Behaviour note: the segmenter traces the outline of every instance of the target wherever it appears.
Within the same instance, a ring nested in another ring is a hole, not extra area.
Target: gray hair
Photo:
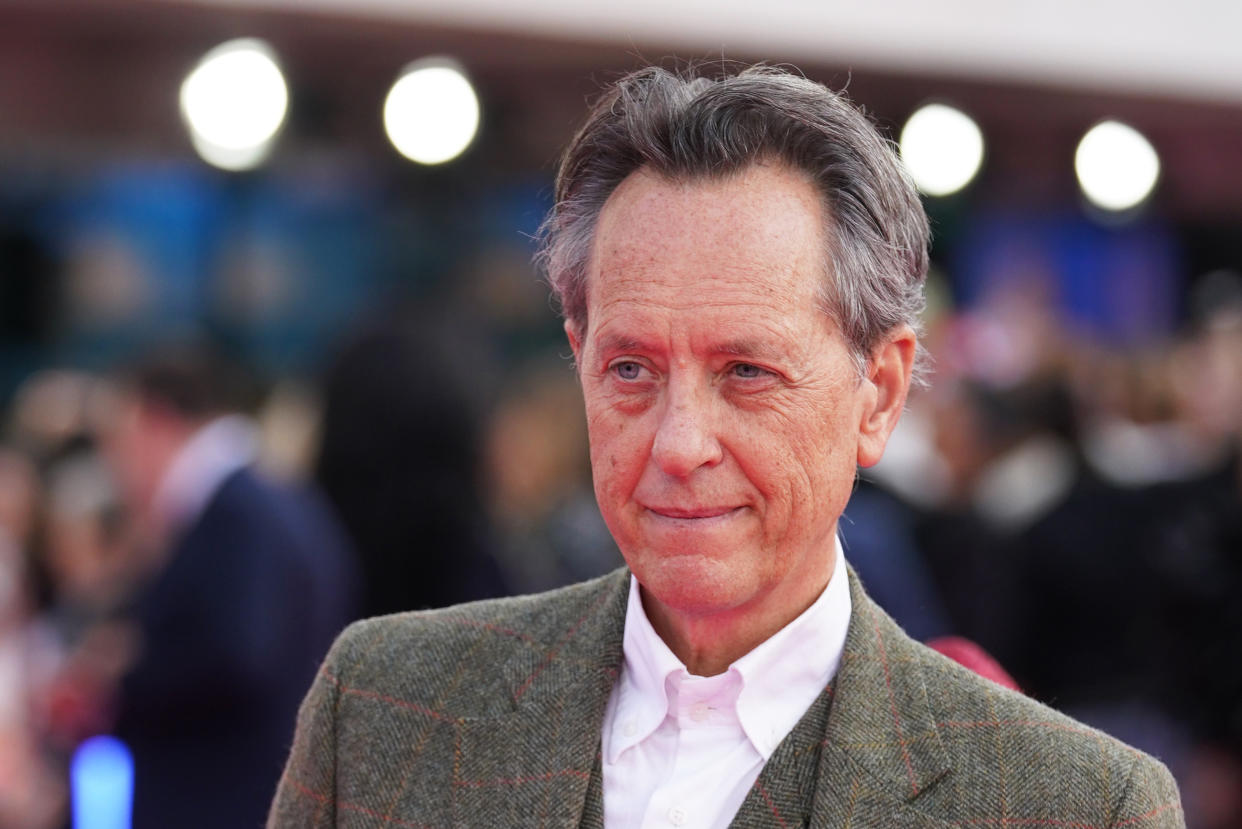
[[[808,175],[826,206],[827,276],[820,296],[825,310],[843,331],[860,372],[883,336],[904,323],[917,332],[924,302],[922,288],[928,265],[929,225],[918,196],[889,142],[880,136],[868,118],[842,96],[797,74],[766,66],[753,66],[717,79],[676,74],[655,66],[628,74],[604,91],[565,154],[556,179],[555,204],[541,229],[539,258],[567,321],[582,332],[587,322],[587,278],[597,221],[607,199],[623,180],[642,167],[678,181],[727,176],[770,157]],[[926,355],[920,347],[915,366],[915,380],[920,380]]]

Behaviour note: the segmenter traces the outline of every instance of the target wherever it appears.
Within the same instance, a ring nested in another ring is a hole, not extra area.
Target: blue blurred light
[[[98,736],[84,741],[77,749],[72,759],[70,773],[73,825],[73,829],[130,829],[134,780],[134,768],[131,753],[122,742],[112,737]]]

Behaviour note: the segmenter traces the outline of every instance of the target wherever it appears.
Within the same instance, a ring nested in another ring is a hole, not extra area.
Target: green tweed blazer
[[[294,744],[270,813],[268,828],[345,827],[360,829],[468,827],[602,827],[600,732],[605,706],[620,666],[629,572],[621,570],[602,578],[545,594],[384,617],[353,624],[337,640],[301,708]],[[1055,827],[1078,829],[1181,827],[1184,822],[1175,782],[1159,761],[978,676],[910,639],[867,596],[851,571],[852,615],[839,674],[774,752],[732,824],[738,827]]]

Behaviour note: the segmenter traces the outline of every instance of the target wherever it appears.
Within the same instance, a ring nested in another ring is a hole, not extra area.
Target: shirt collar
[[[738,717],[749,739],[766,761],[780,742],[793,728],[835,676],[842,658],[851,612],[847,570],[841,545],[837,538],[834,570],[828,585],[812,605],[778,632],[735,662],[731,668],[742,674],[743,682],[737,705]]]
[[[210,421],[195,432],[177,454],[161,480],[154,502],[155,513],[167,527],[183,527],[192,524],[200,515],[225,479],[254,460],[257,449],[256,429],[249,419],[239,415],[227,415]]]
[[[618,688],[616,712],[612,720],[609,744],[604,747],[609,762],[614,763],[625,750],[641,742],[657,729],[667,714],[670,705],[665,684],[669,678],[686,671],[684,664],[677,658],[654,630],[642,606],[639,584],[632,574],[625,621],[623,643],[624,664]]]
[[[765,761],[833,678],[841,661],[851,610],[846,567],[840,540],[836,540],[835,564],[831,580],[813,604],[773,636],[733,663],[712,687],[712,694],[736,697],[736,715],[750,742]],[[604,750],[607,760],[614,764],[625,750],[643,741],[657,729],[669,712],[672,699],[690,674],[655,631],[642,606],[638,582],[632,575],[623,640],[624,664],[617,690],[616,707]]]

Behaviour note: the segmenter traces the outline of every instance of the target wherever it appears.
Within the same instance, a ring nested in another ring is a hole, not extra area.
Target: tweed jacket
[[[316,827],[602,827],[601,724],[608,696],[620,669],[629,572],[622,570],[596,580],[544,594],[378,618],[354,624],[339,637],[301,708],[292,751],[269,816],[268,829]],[[839,673],[772,755],[732,823],[737,827],[1099,827],[1181,827],[1184,823],[1175,782],[1160,762],[977,675],[908,638],[868,597],[850,571],[853,611]]]

